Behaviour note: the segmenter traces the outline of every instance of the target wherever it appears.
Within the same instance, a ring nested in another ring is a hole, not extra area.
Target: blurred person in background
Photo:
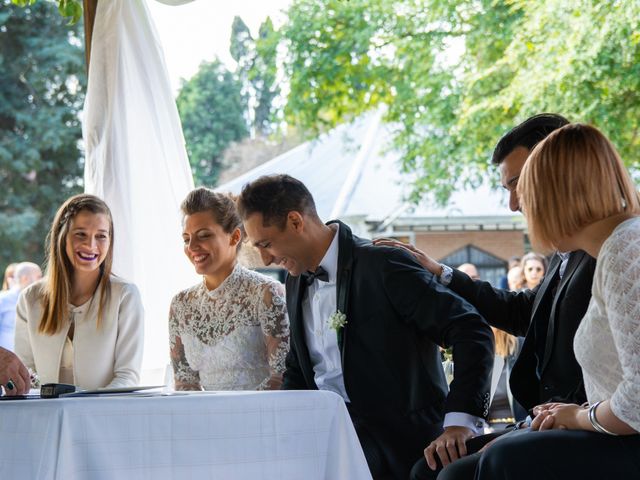
[[[16,267],[19,263],[10,263],[6,268],[4,274],[2,286],[2,292],[10,289],[13,283],[14,273]]]
[[[464,263],[457,267],[458,270],[463,272],[467,274],[471,279],[476,280],[480,278],[477,268],[474,264],[470,263]]]
[[[507,275],[508,289],[512,291],[519,291],[523,289],[525,284],[525,281],[522,269],[520,265],[516,265],[509,270]]]
[[[43,276],[40,268],[37,264],[29,262],[23,262],[16,265],[14,272],[13,285],[9,290],[0,292],[0,347],[13,351],[14,345],[15,329],[16,307],[20,292]]]
[[[507,275],[502,276],[499,281],[499,288],[506,289],[510,289],[508,281],[508,273],[516,266],[520,265],[521,258],[518,256],[513,256],[508,259],[507,270]]]

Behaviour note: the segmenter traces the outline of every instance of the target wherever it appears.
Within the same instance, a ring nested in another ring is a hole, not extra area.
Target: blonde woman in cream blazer
[[[43,312],[41,301],[43,281],[36,282],[24,291],[17,306],[15,351],[26,365],[37,372],[42,383],[59,383],[60,364],[69,330],[73,322],[75,330],[73,344],[74,348],[73,369],[74,377],[73,384],[85,389],[138,385],[143,351],[143,309],[137,287],[113,275],[110,279],[111,291],[105,307],[102,325],[96,329],[99,298],[93,298],[83,305],[70,308],[71,318],[65,328],[51,336],[37,332]]]
[[[143,349],[143,310],[137,287],[111,274],[113,254],[113,224],[110,210],[102,200],[92,195],[82,194],[69,198],[56,213],[48,238],[47,267],[45,277],[22,292],[17,305],[15,350],[22,361],[37,372],[42,383],[70,383],[84,389],[138,385]]]

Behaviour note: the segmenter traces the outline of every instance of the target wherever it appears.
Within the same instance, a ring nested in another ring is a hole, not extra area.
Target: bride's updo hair
[[[197,213],[204,212],[210,212],[217,224],[221,226],[224,232],[228,234],[232,234],[236,228],[240,230],[241,236],[241,240],[237,245],[237,251],[239,251],[246,236],[242,222],[236,206],[235,197],[229,193],[220,193],[204,187],[199,187],[189,193],[182,203],[181,208],[184,217]]]

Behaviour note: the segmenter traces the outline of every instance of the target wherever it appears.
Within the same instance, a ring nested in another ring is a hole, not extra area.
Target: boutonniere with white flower
[[[337,332],[346,325],[347,321],[346,319],[346,315],[338,310],[329,316],[328,323],[329,327]]]

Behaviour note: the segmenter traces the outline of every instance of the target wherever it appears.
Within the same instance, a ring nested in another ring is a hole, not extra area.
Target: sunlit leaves
[[[291,87],[287,105],[287,119],[314,134],[383,104],[387,105],[386,120],[394,125],[394,147],[401,151],[404,170],[415,174],[414,200],[433,194],[443,203],[453,189],[465,184],[473,186],[496,176],[487,175],[492,149],[501,135],[527,116],[544,111],[559,112],[573,120],[593,123],[602,128],[613,140],[629,166],[638,167],[640,103],[640,1],[595,0],[475,0],[471,1],[419,0],[394,1],[388,0],[294,0],[289,10],[289,20],[283,29],[289,51],[286,64]]]
[[[58,4],[58,10],[61,16],[68,18],[70,24],[74,24],[79,21],[83,14],[82,4],[81,0],[57,0]],[[10,0],[16,5],[23,7],[35,4],[39,0]]]

